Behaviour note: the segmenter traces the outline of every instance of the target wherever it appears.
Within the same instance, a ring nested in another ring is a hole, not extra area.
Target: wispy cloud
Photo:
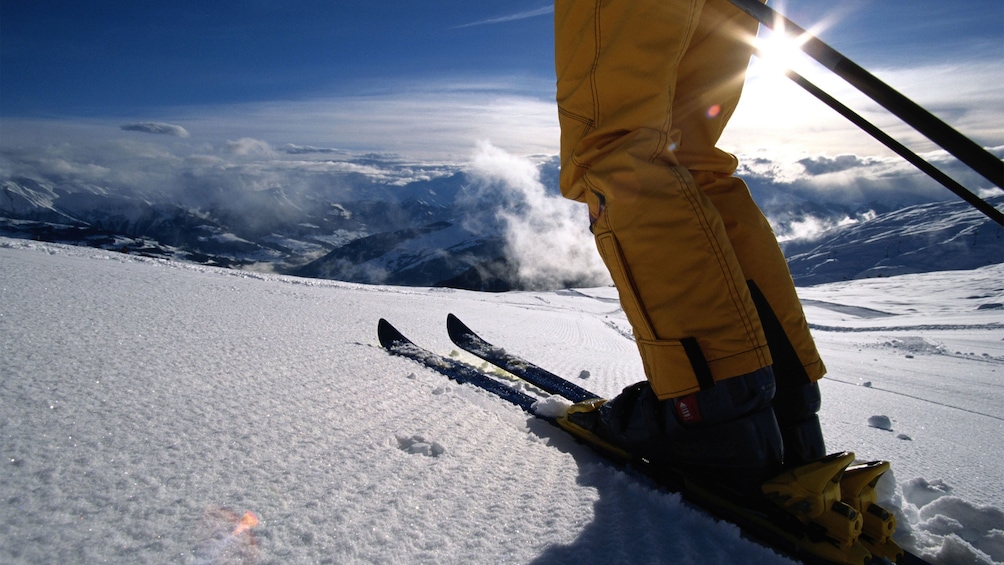
[[[172,124],[156,122],[137,122],[123,125],[119,128],[125,131],[130,131],[178,137],[184,138],[189,137],[189,133],[184,127]]]
[[[442,161],[466,159],[475,143],[486,139],[502,149],[518,154],[557,153],[559,134],[556,108],[550,99],[512,91],[487,89],[458,90],[436,88],[424,90],[410,89],[373,95],[336,97],[294,102],[257,103],[217,108],[191,108],[180,110],[194,137],[219,141],[245,138],[264,139],[278,147],[288,145],[329,148],[334,147],[348,151],[394,153],[414,158]]]
[[[498,17],[481,20],[459,25],[453,28],[457,29],[478,26],[504,23],[551,14],[554,10],[553,6],[547,6],[536,9]]]
[[[483,140],[516,155],[557,154],[559,135],[552,81],[522,77],[480,79],[470,78],[382,85],[366,93],[301,100],[168,108],[159,109],[160,121],[128,123],[126,131],[167,131],[167,123],[189,134],[188,139],[163,134],[128,140],[134,148],[182,144],[193,148],[201,144],[229,147],[232,154],[253,152],[256,148],[239,141],[249,139],[266,141],[270,146],[288,154],[393,153],[407,159],[434,162],[466,162],[474,145]],[[100,118],[47,120],[4,118],[3,148],[28,145],[43,146],[63,142],[86,148],[125,137],[121,120]]]

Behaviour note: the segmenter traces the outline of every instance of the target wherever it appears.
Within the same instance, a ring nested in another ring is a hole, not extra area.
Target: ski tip
[[[447,330],[452,339],[459,335],[468,334],[474,335],[474,332],[456,316],[450,312],[447,317]]]
[[[396,342],[406,341],[406,339],[400,331],[399,331],[385,319],[381,318],[378,322],[378,337],[381,344],[386,347]]]

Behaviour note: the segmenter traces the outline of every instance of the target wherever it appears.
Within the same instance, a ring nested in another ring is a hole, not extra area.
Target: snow
[[[608,396],[642,377],[641,365],[613,288],[496,294],[353,284],[229,270],[82,248],[0,237],[0,563],[570,563],[574,562],[783,563],[787,561],[644,480],[607,464],[560,431],[487,394],[382,351],[376,340],[376,321],[383,316],[421,344],[448,354],[455,351],[445,332],[445,314],[454,312],[485,338]],[[821,384],[825,401],[820,415],[830,450],[850,449],[862,459],[890,459],[894,473],[881,486],[887,504],[899,515],[901,542],[936,563],[1004,562],[1004,461],[1000,454],[1004,417],[1004,310],[989,305],[1004,303],[1004,264],[971,271],[942,272],[838,283],[798,289],[830,373]],[[551,398],[538,404],[540,410],[561,411],[562,403]]]

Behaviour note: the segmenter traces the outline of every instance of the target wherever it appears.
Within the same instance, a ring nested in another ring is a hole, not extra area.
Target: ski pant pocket
[[[633,329],[648,381],[658,398],[667,399],[695,392],[701,389],[697,373],[693,365],[696,341],[691,340],[691,347],[686,347],[687,340],[660,339],[656,333],[640,298],[615,233],[606,229],[602,217],[595,226],[597,247],[618,289],[621,305]]]

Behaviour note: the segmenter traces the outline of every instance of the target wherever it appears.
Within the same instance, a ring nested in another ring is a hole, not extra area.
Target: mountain
[[[793,278],[798,286],[804,286],[846,280],[881,277],[938,270],[966,270],[1004,262],[1004,229],[963,201],[952,200],[912,206],[832,229],[811,240],[792,240],[783,245]],[[1004,195],[987,199],[998,208],[1004,207]]]
[[[228,189],[224,187],[173,194],[154,194],[129,190],[74,186],[19,177],[0,182],[0,233],[9,236],[118,250],[239,268],[266,268],[282,272],[292,271],[357,239],[385,239],[392,234],[442,222],[455,216],[454,200],[466,181],[463,173],[456,172],[399,186],[360,174],[340,175],[337,190],[324,187],[272,187],[261,190]],[[471,265],[458,263],[454,270],[444,273],[442,278],[454,277]],[[349,256],[366,242],[341,251]],[[447,247],[464,248],[463,242],[456,242]],[[420,277],[403,277],[422,285]]]
[[[455,222],[443,221],[419,227],[381,233],[359,238],[302,267],[292,270],[291,274],[308,277],[359,282],[416,286],[457,286],[474,290],[508,290],[511,286],[498,277],[462,279],[463,275],[504,255],[504,245],[499,237],[479,237]]]
[[[505,262],[503,227],[491,206],[474,201],[466,191],[472,180],[456,167],[428,165],[421,169],[374,154],[338,164],[344,171],[252,190],[227,178],[194,181],[189,189],[155,191],[147,187],[85,185],[79,182],[14,177],[0,182],[0,235],[100,248],[227,267],[271,271],[358,282],[434,286],[448,283],[474,289],[504,290],[518,286],[498,265]],[[551,159],[551,175],[556,174],[556,166]]]
[[[575,211],[559,211],[548,201],[562,201],[557,189],[558,164],[555,157],[506,162],[487,173],[445,165],[417,166],[374,154],[328,164],[324,176],[300,171],[291,165],[276,174],[259,173],[246,182],[235,181],[250,172],[198,176],[194,170],[178,175],[170,188],[49,178],[13,177],[0,181],[0,235],[94,247],[220,266],[364,283],[421,286],[449,286],[479,290],[542,288],[540,283],[524,280],[527,250],[509,247],[514,235],[538,248],[535,263],[562,266],[562,274],[544,285],[598,285],[574,253],[584,249],[593,254],[586,230],[563,239],[577,239],[575,251],[556,246],[540,254],[540,247],[582,224]],[[800,221],[836,226],[810,238],[792,239],[783,244],[796,283],[800,285],[934,270],[969,269],[1004,261],[1003,230],[961,201],[931,202],[890,209],[885,205],[857,206],[817,201],[754,178],[751,190],[780,235],[794,233]],[[989,199],[998,207],[1004,206],[1004,196]],[[297,167],[321,167],[315,161]]]

